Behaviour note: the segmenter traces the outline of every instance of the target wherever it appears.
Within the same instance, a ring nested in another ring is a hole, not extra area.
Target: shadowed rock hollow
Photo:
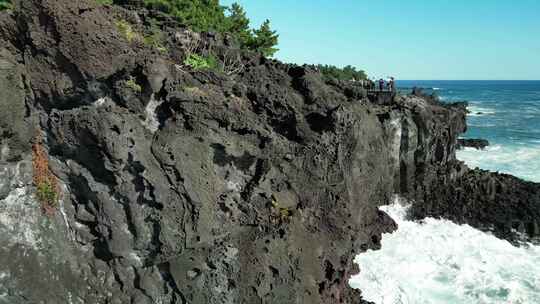
[[[238,50],[228,37],[191,33],[160,14],[144,11],[130,11],[119,7],[99,6],[92,1],[32,0],[17,3],[13,12],[0,12],[0,123],[1,139],[0,198],[0,303],[363,303],[359,292],[348,287],[348,277],[357,271],[352,261],[359,252],[380,247],[381,234],[395,230],[396,224],[377,207],[389,203],[395,193],[411,198],[424,198],[435,186],[443,188],[469,170],[454,159],[457,138],[465,129],[465,109],[462,104],[443,105],[422,96],[398,96],[394,105],[369,104],[364,91],[353,83],[325,82],[318,72],[306,66],[289,65]],[[31,144],[41,137],[48,152],[51,170],[58,177],[61,188],[59,205],[54,216],[43,215],[33,193]],[[224,62],[233,53],[240,67],[233,72],[195,71],[181,64],[192,40],[197,39],[202,53],[212,51]],[[140,41],[130,41],[118,29],[118,20],[127,21],[140,36],[151,31],[150,18],[160,20],[165,52]]]

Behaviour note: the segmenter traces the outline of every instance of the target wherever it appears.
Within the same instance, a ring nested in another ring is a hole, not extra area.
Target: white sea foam
[[[509,146],[496,145],[489,146],[484,150],[477,150],[473,148],[466,148],[457,152],[457,158],[465,162],[468,166],[473,168],[477,167],[483,169],[493,171],[497,171],[514,175],[535,182],[540,182],[540,146]]]
[[[475,116],[492,115],[496,113],[495,110],[489,108],[472,105],[468,105],[467,108],[470,113],[467,115],[471,116]]]
[[[480,123],[467,123],[467,126],[470,127],[476,127],[489,128],[496,127],[496,124],[492,123],[484,122],[483,123],[479,122]]]
[[[360,273],[350,279],[351,287],[360,288],[365,299],[380,304],[431,304],[446,303],[497,304],[540,303],[540,246],[515,247],[505,241],[466,225],[458,225],[446,220],[426,219],[420,223],[406,220],[406,207],[396,204],[380,207],[391,216],[399,225],[398,230],[391,234],[383,235],[381,250],[368,252],[358,255],[354,261],[360,265]]]

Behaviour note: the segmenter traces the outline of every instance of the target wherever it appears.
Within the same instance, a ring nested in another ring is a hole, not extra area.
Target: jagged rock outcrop
[[[380,246],[380,234],[396,228],[394,222],[376,208],[388,202],[392,192],[383,129],[368,105],[352,100],[356,95],[325,85],[320,76],[307,69],[285,65],[250,54],[242,55],[243,72],[232,76],[208,71],[192,71],[180,64],[185,40],[194,39],[181,28],[162,28],[168,48],[167,55],[141,43],[130,43],[114,25],[119,20],[128,20],[135,30],[144,34],[147,15],[85,1],[42,1],[21,1],[14,13],[2,13],[2,90],[3,123],[1,230],[6,242],[0,254],[2,261],[2,300],[11,303],[299,303],[361,302],[360,296],[346,285],[356,252]],[[49,156],[51,170],[57,176],[62,189],[57,213],[49,217],[42,214],[34,195],[30,143],[41,137]],[[201,43],[211,43],[215,52],[227,51],[227,40],[205,35]]]
[[[462,149],[466,147],[474,148],[478,150],[482,150],[489,146],[490,145],[488,140],[482,139],[458,139],[457,145],[457,149]]]
[[[421,219],[427,216],[449,219],[457,223],[468,224],[478,228],[492,232],[496,236],[507,240],[517,245],[524,241],[529,242],[538,242],[540,235],[540,184],[524,181],[510,175],[494,173],[478,169],[470,170],[463,168],[464,173],[450,184],[446,185],[438,185],[429,192],[422,201],[415,203],[410,211],[413,218]]]
[[[394,222],[377,207],[389,203],[395,192],[425,203],[430,192],[465,176],[467,170],[454,159],[457,137],[466,129],[464,105],[443,105],[423,96],[397,96],[393,105],[371,105],[364,90],[351,83],[325,82],[319,73],[309,67],[288,65],[235,49],[233,41],[219,35],[191,33],[160,14],[99,5],[91,1],[33,0],[17,2],[15,11],[0,13],[0,97],[1,117],[0,233],[4,245],[0,252],[0,303],[19,303],[364,303],[357,292],[348,287],[348,277],[357,270],[352,261],[356,253],[380,247],[381,234],[397,228]],[[60,185],[60,198],[55,215],[42,215],[32,179],[31,143],[39,143],[47,150],[50,166]],[[229,65],[224,72],[194,71],[181,63],[194,38],[199,52],[213,52]],[[140,38],[153,30],[151,20],[162,20],[159,30],[164,39],[159,49]],[[118,29],[118,21],[130,23],[130,37]]]

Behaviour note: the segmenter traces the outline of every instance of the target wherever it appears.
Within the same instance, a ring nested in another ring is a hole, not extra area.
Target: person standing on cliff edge
[[[379,84],[379,90],[382,92],[384,89],[385,81],[381,78],[380,77]]]
[[[389,77],[388,83],[388,87],[391,92],[395,92],[395,81],[394,77]]]

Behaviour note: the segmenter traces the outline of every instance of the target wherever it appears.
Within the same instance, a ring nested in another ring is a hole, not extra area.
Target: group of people
[[[369,90],[374,91],[386,91],[395,92],[396,90],[395,81],[394,77],[388,77],[387,81],[382,78],[378,80],[375,78],[365,80],[361,80],[359,81],[363,87]],[[356,83],[356,80],[352,80],[355,81]]]
[[[382,78],[381,77],[378,81],[378,87],[379,91],[384,91],[385,89],[385,88],[389,91],[395,91],[395,81],[394,77],[389,77],[386,81]],[[375,84],[375,81],[374,82]]]

